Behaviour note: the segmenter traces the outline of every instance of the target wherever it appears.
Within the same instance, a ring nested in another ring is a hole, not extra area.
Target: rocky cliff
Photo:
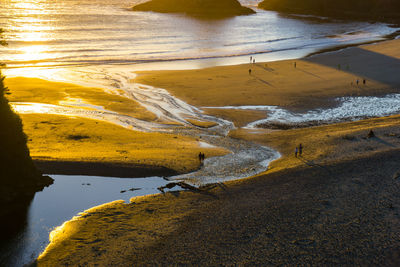
[[[372,20],[394,22],[400,22],[400,1],[394,0],[300,0],[265,0],[259,4],[258,7],[266,10],[270,10],[287,13],[302,14],[308,14],[313,15],[355,20]]]
[[[251,9],[243,6],[236,0],[151,0],[151,1],[140,4],[133,7],[133,11],[151,11],[163,13],[184,13],[191,16],[210,18],[221,18],[234,16],[241,15],[246,15],[256,13]]]

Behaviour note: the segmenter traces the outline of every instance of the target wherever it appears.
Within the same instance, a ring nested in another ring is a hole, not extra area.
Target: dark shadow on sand
[[[400,90],[400,82],[398,76],[393,73],[400,73],[400,59],[399,59],[364,49],[360,47],[351,47],[339,52],[335,58],[330,53],[320,54],[304,58],[303,60],[312,63],[322,65],[352,74],[362,79],[367,79],[367,85],[369,80],[373,80],[387,85],[393,87],[398,87]],[[383,72],[386,68],[387,72]],[[357,57],[353,56],[357,54]]]
[[[264,70],[271,72],[273,72],[275,69],[269,67],[265,64],[264,66],[260,64],[256,63],[258,64],[253,64],[256,66],[263,69]]]
[[[376,136],[369,139],[374,140],[384,145],[391,147],[397,147],[391,143],[388,142]]]
[[[322,80],[326,80],[325,79],[319,76],[308,71],[304,70],[299,67],[296,67],[296,71],[297,70],[310,75]]]
[[[318,167],[328,172],[328,173],[332,173],[332,171],[328,168],[324,166],[318,164],[311,160],[307,160],[304,156],[299,156],[296,158],[303,162],[307,165],[311,167]]]
[[[262,83],[271,87],[275,87],[273,85],[266,81],[258,77],[253,74],[252,76],[257,80]]]

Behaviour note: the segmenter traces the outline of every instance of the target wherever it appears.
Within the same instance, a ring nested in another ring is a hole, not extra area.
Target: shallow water
[[[128,202],[131,197],[160,193],[156,187],[165,186],[168,182],[159,177],[137,178],[116,178],[112,177],[78,176],[52,175],[51,177],[55,180],[53,185],[44,189],[42,192],[37,192],[29,208],[27,224],[20,234],[11,241],[7,247],[0,251],[0,265],[11,266],[22,266],[34,260],[45,248],[48,244],[49,236],[50,231],[59,226],[79,213],[96,206],[117,200],[123,200]]]
[[[203,108],[222,109],[257,110],[266,111],[266,118],[252,122],[244,127],[249,129],[256,128],[262,125],[267,125],[277,123],[282,126],[300,125],[302,124],[313,125],[342,122],[345,121],[353,121],[368,118],[388,116],[400,113],[400,94],[390,94],[378,97],[374,96],[341,97],[334,100],[339,104],[335,107],[331,108],[310,110],[306,112],[300,113],[293,112],[278,106],[236,106],[214,107],[205,107]]]
[[[183,180],[188,183],[199,186],[205,184],[216,183],[245,178],[252,176],[267,170],[270,163],[275,160],[281,157],[281,154],[273,149],[242,140],[233,139],[229,137],[223,137],[200,135],[201,139],[209,144],[222,147],[232,152],[223,156],[208,158],[205,159],[200,169],[191,173],[170,177],[169,180]]]

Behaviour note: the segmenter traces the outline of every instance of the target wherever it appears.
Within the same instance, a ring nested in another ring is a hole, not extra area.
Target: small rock
[[[130,188],[129,191],[133,191],[140,190],[142,188]]]

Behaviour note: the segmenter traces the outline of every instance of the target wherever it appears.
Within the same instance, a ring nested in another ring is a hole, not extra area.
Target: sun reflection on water
[[[22,12],[26,12],[29,14],[40,14],[43,12],[44,8],[44,2],[39,0],[33,0],[29,1],[9,1],[9,5],[10,3],[14,9],[24,11]]]
[[[21,60],[31,61],[35,61],[40,60],[46,58],[46,54],[44,53],[48,47],[44,45],[34,45],[30,46],[25,46],[20,48],[21,54],[18,56],[16,57],[19,58]]]
[[[48,58],[52,48],[46,44],[54,39],[52,32],[54,28],[49,17],[49,3],[45,0],[33,0],[27,1],[9,0],[4,3],[9,6],[8,10],[13,13],[6,29],[7,32],[5,38],[11,40],[10,45],[12,45],[15,50],[12,56],[6,60],[11,62],[16,61],[23,61],[31,63],[40,63],[38,61],[44,60]],[[26,69],[25,73],[21,73],[24,77],[30,70]]]

